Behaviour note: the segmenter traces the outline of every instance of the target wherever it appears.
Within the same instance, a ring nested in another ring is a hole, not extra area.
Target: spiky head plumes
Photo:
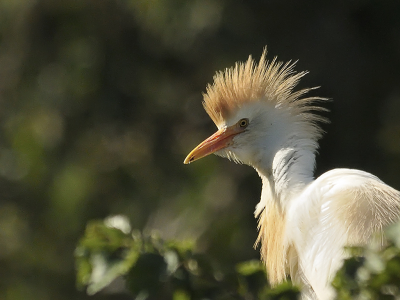
[[[270,103],[277,108],[284,108],[291,111],[292,114],[302,116],[303,119],[310,122],[327,121],[319,115],[311,112],[325,109],[312,105],[317,101],[326,99],[318,97],[312,97],[302,98],[302,96],[314,88],[306,88],[293,93],[293,90],[303,76],[308,73],[307,71],[299,72],[294,71],[295,62],[278,62],[276,57],[270,62],[266,60],[267,50],[265,47],[258,64],[253,60],[251,54],[246,62],[237,62],[235,66],[219,72],[215,75],[213,84],[207,86],[207,91],[204,95],[204,108],[215,124],[219,127],[237,111],[246,104],[259,101],[265,101]]]
[[[243,163],[247,164],[259,169],[259,162],[263,162],[264,168],[267,163],[269,169],[273,168],[272,164],[279,150],[302,147],[310,153],[310,166],[307,170],[312,173],[314,166],[313,155],[318,146],[317,142],[323,132],[319,123],[327,121],[317,112],[326,110],[314,103],[327,99],[318,97],[303,97],[306,93],[315,88],[307,88],[293,91],[299,81],[307,72],[296,72],[294,68],[295,64],[290,61],[285,63],[279,62],[274,58],[270,63],[266,59],[267,52],[265,48],[258,64],[250,55],[246,62],[239,62],[233,67],[217,73],[214,77],[214,83],[207,86],[203,104],[207,113],[220,130],[228,129],[230,138],[223,143],[219,143],[218,147],[212,146],[206,153],[202,144],[201,156],[213,153]],[[186,163],[200,158],[197,150],[187,157]],[[247,124],[245,129],[239,130],[238,126],[244,119]]]

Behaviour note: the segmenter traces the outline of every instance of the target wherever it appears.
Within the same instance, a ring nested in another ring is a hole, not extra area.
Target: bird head
[[[298,139],[310,140],[312,145],[319,138],[322,132],[317,123],[324,120],[321,116],[313,113],[314,110],[324,110],[319,107],[310,105],[315,101],[324,99],[317,97],[301,97],[313,88],[304,89],[292,92],[299,79],[308,72],[294,72],[294,63],[288,62],[284,64],[274,59],[270,62],[266,61],[266,50],[265,48],[258,65],[250,56],[245,63],[238,63],[233,67],[216,74],[212,85],[208,85],[204,98],[203,106],[218,128],[216,132],[193,149],[183,162],[187,164],[213,153],[233,160],[237,162],[255,166],[261,161],[265,163],[272,163],[273,155],[290,141]]]

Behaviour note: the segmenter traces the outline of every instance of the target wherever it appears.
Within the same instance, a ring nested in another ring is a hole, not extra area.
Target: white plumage
[[[314,104],[327,99],[316,97],[303,97],[311,88],[292,92],[299,80],[306,72],[297,73],[293,71],[294,64],[289,63],[283,64],[274,60],[270,63],[266,62],[266,49],[257,65],[250,56],[246,63],[238,63],[232,68],[219,73],[215,76],[213,85],[209,85],[204,96],[204,108],[218,127],[218,131],[195,148],[185,159],[186,164],[212,153],[252,166],[260,175],[263,185],[261,199],[254,214],[259,218],[259,235],[258,240],[261,244],[261,253],[267,269],[269,281],[272,285],[283,282],[289,274],[295,283],[301,286],[303,299],[332,299],[335,294],[329,283],[346,256],[344,246],[363,245],[370,242],[385,226],[398,220],[400,215],[400,192],[387,185],[371,174],[362,171],[349,169],[335,169],[327,172],[314,180],[315,154],[322,131],[317,123],[326,121],[315,112],[325,110]]]

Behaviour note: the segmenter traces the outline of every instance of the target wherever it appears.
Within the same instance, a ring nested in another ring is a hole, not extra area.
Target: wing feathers
[[[400,215],[400,192],[392,188],[384,183],[376,177],[368,173],[356,170],[338,169],[328,173],[322,178],[324,182],[328,181],[329,191],[321,198],[323,203],[327,204],[327,218],[341,222],[346,228],[348,245],[366,244],[373,233],[382,231],[384,227],[398,220]],[[318,183],[318,178],[315,183]]]
[[[292,200],[296,203],[287,219],[293,221],[288,224],[287,229],[293,240],[300,261],[300,265],[304,275],[313,287],[315,292],[320,299],[329,299],[333,293],[332,289],[327,285],[341,265],[343,260],[346,256],[344,246],[361,246],[370,242],[379,235],[383,244],[384,240],[383,231],[384,227],[399,220],[400,216],[400,192],[387,185],[376,177],[363,171],[347,169],[335,169],[322,175],[307,187],[299,198]]]

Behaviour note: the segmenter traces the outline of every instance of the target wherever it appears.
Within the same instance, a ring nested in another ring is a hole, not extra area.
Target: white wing
[[[289,213],[287,230],[296,249],[304,281],[310,283],[319,299],[329,299],[333,297],[333,292],[329,284],[345,257],[344,246],[361,245],[368,243],[375,232],[381,232],[385,226],[398,220],[400,215],[400,192],[385,184],[375,176],[363,171],[348,169],[335,169],[322,175],[306,188],[299,198],[293,199],[293,208]]]

